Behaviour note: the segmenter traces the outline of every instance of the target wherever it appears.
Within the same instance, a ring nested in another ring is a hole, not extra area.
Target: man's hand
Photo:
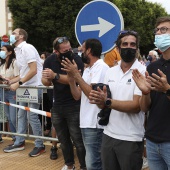
[[[148,78],[150,81],[152,87],[150,88],[153,90],[160,92],[165,92],[169,89],[170,85],[168,84],[166,76],[162,71],[158,69],[158,72],[160,76],[157,75],[153,73],[151,78],[151,76],[148,76]]]
[[[107,99],[107,90],[105,85],[103,88],[103,90],[102,90],[98,87],[97,86],[97,91],[95,90],[91,90],[90,94],[89,95],[89,99],[91,104],[97,104],[99,108],[104,108],[106,99]]]
[[[42,78],[49,79],[49,80],[53,80],[55,78],[55,74],[51,69],[47,68],[44,68],[46,69],[42,71]]]
[[[149,80],[148,79],[149,75],[147,71],[145,72],[145,76],[144,76],[136,69],[134,69],[132,73],[132,77],[135,82],[140,90],[141,90],[143,94],[149,94],[151,90],[151,85]]]
[[[10,90],[15,91],[16,91],[19,87],[20,86],[18,82],[15,83],[10,85]]]
[[[66,58],[64,61],[63,59],[61,65],[65,68],[61,68],[62,70],[67,72],[67,74],[68,72],[70,76],[75,77],[78,72],[79,74],[79,71],[77,67],[77,65],[73,59],[72,62],[68,59]]]

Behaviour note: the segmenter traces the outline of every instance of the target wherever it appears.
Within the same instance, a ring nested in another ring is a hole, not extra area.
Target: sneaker
[[[58,158],[57,151],[57,147],[56,146],[52,146],[51,150],[50,159],[52,160],[56,160]]]
[[[1,137],[0,139],[0,143],[3,143],[3,139]]]
[[[13,145],[15,144],[9,145],[5,148],[2,150],[7,153],[8,153],[16,151],[24,150],[25,148],[25,141],[23,142],[19,145]]]
[[[75,166],[73,164],[73,168],[69,169],[67,165],[64,165],[62,169],[60,170],[75,170]]]
[[[45,145],[42,147],[34,147],[34,148],[29,154],[30,157],[35,157],[40,155],[40,154],[45,152]]]
[[[143,157],[143,162],[142,169],[148,168],[148,163],[147,158]]]

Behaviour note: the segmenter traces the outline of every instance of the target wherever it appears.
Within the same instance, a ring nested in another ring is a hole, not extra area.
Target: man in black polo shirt
[[[136,70],[133,71],[133,77],[138,86],[141,90],[143,94],[140,103],[141,109],[146,112],[149,111],[149,114],[146,131],[146,144],[147,156],[150,170],[165,170],[170,169],[170,17],[159,17],[156,23],[156,27],[154,31],[155,35],[155,40],[154,44],[162,53],[162,57],[158,60],[150,64],[147,68],[146,77],[143,76]]]
[[[85,160],[85,150],[79,125],[80,100],[76,101],[73,97],[71,93],[70,88],[67,77],[67,73],[61,70],[62,66],[61,61],[67,58],[76,62],[79,70],[84,71],[84,65],[81,59],[78,55],[73,54],[71,46],[69,40],[65,37],[57,37],[53,43],[54,53],[45,60],[43,68],[42,77],[42,83],[46,86],[54,85],[54,100],[53,107],[51,111],[52,115],[52,122],[54,127],[55,127],[58,138],[61,144],[61,148],[64,156],[65,164],[62,170],[75,170],[74,163],[74,156],[73,147],[71,139],[72,139],[75,145],[77,151],[77,155],[80,163],[80,168],[84,170],[86,169]]]

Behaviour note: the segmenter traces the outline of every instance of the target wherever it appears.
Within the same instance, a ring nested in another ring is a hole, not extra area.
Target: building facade
[[[8,0],[0,0],[0,37],[2,37],[4,35],[10,35],[12,32],[12,17],[11,12],[10,12],[8,7],[7,6]]]

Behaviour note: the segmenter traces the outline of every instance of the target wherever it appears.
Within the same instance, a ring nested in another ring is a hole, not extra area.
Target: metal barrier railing
[[[49,87],[43,86],[24,86],[24,85],[19,87],[16,92],[16,104],[12,104],[4,102],[4,93],[5,95],[4,89],[10,88],[9,87],[9,86],[2,84],[0,86],[2,97],[2,98],[0,102],[3,106],[2,113],[1,112],[3,119],[3,123],[2,121],[3,127],[1,132],[0,130],[0,134],[13,135],[17,136],[21,136],[29,138],[35,138],[52,141],[58,141],[58,139],[57,138],[47,137],[43,136],[44,128],[44,116],[46,116],[41,114],[43,112],[41,110],[40,112],[36,111],[36,110],[38,109],[33,109],[35,112],[31,110],[29,110],[37,114],[40,114],[42,115],[42,132],[42,136],[36,136],[28,133],[30,132],[29,127],[29,119],[28,122],[28,129],[27,134],[20,134],[16,133],[8,132],[4,130],[5,128],[4,123],[5,125],[5,119],[4,104],[10,105],[10,106],[18,108],[24,109],[24,107],[22,108],[17,105],[18,102],[24,102],[28,103],[28,107],[31,102],[35,103],[39,101],[37,100],[38,96],[38,92],[35,92],[39,89],[43,89],[41,93],[42,99],[40,103],[42,104],[42,109],[43,111],[43,90],[52,89],[53,89],[53,86],[47,86]],[[28,97],[22,97],[22,93],[24,93],[26,94],[24,95]],[[17,117],[16,115],[16,119],[17,121]]]

